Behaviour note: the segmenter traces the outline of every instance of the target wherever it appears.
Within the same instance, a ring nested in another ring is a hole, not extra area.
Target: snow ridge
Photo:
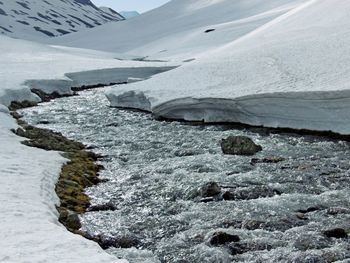
[[[44,0],[18,0],[14,1],[8,0],[2,0],[0,3],[0,34],[2,34],[17,38],[32,40],[37,40],[50,37],[58,36],[101,25],[111,21],[117,21],[125,19],[121,15],[116,12],[107,12],[98,8],[89,0],[52,0],[48,1]]]

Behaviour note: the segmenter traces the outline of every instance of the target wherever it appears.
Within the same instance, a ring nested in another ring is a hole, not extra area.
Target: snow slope
[[[350,15],[349,17],[350,1],[344,0],[311,0],[240,38],[199,58],[195,61],[141,83],[129,85],[120,89],[112,89],[108,96],[114,106],[136,107],[151,111],[156,115],[169,118],[191,120],[203,120],[207,122],[216,122],[227,121],[266,126],[318,130],[331,130],[339,133],[350,134],[350,51]]]
[[[33,40],[37,40],[49,37],[62,35],[88,28],[91,28],[112,21],[118,21],[124,18],[117,13],[105,12],[92,4],[90,0],[51,0],[47,1],[43,0],[0,0],[0,34],[4,34],[12,37]]]
[[[263,24],[286,12],[297,5],[307,0],[216,0],[174,0],[161,7],[121,23],[110,23],[94,29],[65,36],[55,39],[50,39],[49,43],[79,47],[144,56],[154,59],[162,59],[177,58],[190,59],[196,57],[198,53],[206,52],[232,41],[257,28]],[[215,29],[215,31],[204,33],[209,29]]]
[[[9,105],[11,101],[16,100],[20,101],[25,100],[39,101],[38,97],[29,91],[33,88],[38,88],[49,93],[56,91],[62,94],[71,94],[71,87],[85,85],[90,85],[102,83],[112,83],[127,82],[129,77],[146,78],[160,70],[152,69],[136,71],[132,69],[128,70],[131,67],[143,67],[162,66],[166,64],[162,63],[149,63],[134,61],[129,62],[115,59],[117,55],[115,54],[85,50],[59,47],[55,47],[44,45],[22,40],[18,40],[3,36],[0,36],[0,78],[1,82],[0,89],[0,104]]]
[[[106,13],[119,18],[119,20],[124,20],[125,18],[121,13],[121,12],[119,13],[113,9],[109,7],[107,7],[101,6],[103,7],[99,7],[99,9]]]

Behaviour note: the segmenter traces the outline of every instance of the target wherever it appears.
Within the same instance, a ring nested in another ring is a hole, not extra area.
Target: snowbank
[[[61,263],[82,262],[100,263],[125,262],[107,254],[96,244],[81,237],[68,232],[57,220],[58,216],[55,206],[59,201],[54,189],[62,165],[66,160],[57,153],[28,147],[20,144],[20,139],[9,130],[16,127],[15,121],[7,114],[0,111],[0,185],[0,198],[2,205],[0,216],[0,231],[2,235],[0,242],[0,261],[8,263],[40,263],[57,262]]]
[[[11,101],[16,100],[20,101],[25,100],[39,101],[38,97],[29,91],[33,88],[40,89],[48,93],[55,91],[61,94],[72,94],[71,87],[74,86],[127,82],[129,77],[143,78],[147,78],[154,74],[169,69],[156,69],[152,68],[148,69],[144,67],[166,66],[166,63],[156,63],[132,61],[123,61],[116,59],[116,54],[70,48],[54,47],[21,40],[12,39],[4,36],[0,36],[0,50],[1,54],[0,59],[0,78],[1,82],[0,89],[0,104],[9,105]]]
[[[286,12],[297,5],[307,0],[255,0],[251,1],[243,0],[213,0],[209,1],[199,0],[173,0],[161,7],[126,21],[108,24],[86,31],[48,40],[50,43],[78,47],[137,55],[155,59],[189,59],[197,57],[201,53],[225,44],[257,28],[263,24]],[[207,29],[213,29],[210,33]]]
[[[349,89],[350,77],[349,68],[350,54],[349,49],[350,33],[347,29],[350,25],[348,13],[350,2],[345,0],[312,0],[269,22],[254,31],[179,68],[159,75],[147,81],[126,86],[121,89],[111,89],[107,95],[113,106],[139,107],[144,110],[152,111],[156,115],[174,119],[201,120],[209,122],[236,121],[253,125],[318,130],[330,130],[344,134],[350,134],[350,118]]]

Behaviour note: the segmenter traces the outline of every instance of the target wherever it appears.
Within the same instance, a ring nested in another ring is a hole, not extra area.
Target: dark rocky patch
[[[31,25],[29,23],[25,21],[17,20],[16,22],[20,23],[24,25]]]
[[[221,193],[221,187],[215,182],[209,182],[207,183],[201,187],[200,191],[200,196],[204,198],[211,197],[215,196]]]
[[[71,15],[67,15],[74,19],[80,22],[86,26],[88,28],[90,28],[95,27],[93,25],[83,20],[78,17]]]
[[[37,102],[30,101],[26,100],[20,102],[18,101],[12,101],[9,107],[8,107],[10,111],[15,111],[20,109],[32,107],[37,106]]]
[[[39,22],[46,23],[44,24],[49,24],[49,23],[40,19],[36,17],[30,16],[28,16],[29,19]],[[39,26],[38,28],[40,28]]]
[[[15,132],[15,134],[21,137],[24,137],[30,139],[23,142],[25,145],[42,149],[66,152],[73,152],[80,151],[84,149],[84,145],[78,142],[73,141],[66,138],[60,133],[51,131],[52,130],[37,128],[26,124],[23,128],[18,128]],[[86,157],[87,156],[93,157],[93,153],[86,153]]]
[[[58,209],[60,213],[59,216],[59,222],[61,222],[63,224],[71,231],[77,230],[81,228],[81,223],[78,214],[66,209],[60,208]]]
[[[8,16],[8,15],[4,10],[0,8],[0,15]]]
[[[48,102],[53,99],[59,98],[72,96],[76,94],[61,94],[55,91],[51,93],[47,93],[39,89],[31,89],[31,93],[32,92],[38,96],[42,101],[43,102]]]
[[[332,207],[328,209],[327,210],[327,214],[331,215],[346,214],[350,214],[350,209],[341,207]]]
[[[31,10],[27,3],[18,1],[16,1],[16,3],[26,9]]]
[[[71,32],[61,29],[56,29],[57,32],[63,35],[68,34]]]
[[[255,158],[251,159],[251,164],[265,163],[269,164],[269,163],[273,164],[271,163],[278,163],[286,160],[285,158],[276,156],[270,156],[272,157],[267,157],[260,159],[259,158]]]
[[[231,200],[235,200],[235,195],[234,193],[229,191],[225,191],[222,196],[223,200],[229,201]]]
[[[261,146],[254,143],[250,138],[243,136],[229,136],[228,138],[224,139],[222,139],[221,143],[221,147],[224,154],[237,155],[244,155],[248,156],[253,155],[260,151],[262,151],[262,147]]]
[[[105,203],[107,204],[91,205],[87,210],[87,212],[91,212],[106,211],[115,211],[116,209],[115,205],[112,203]]]
[[[203,198],[199,200],[199,202],[206,203],[212,202],[217,200],[216,199],[212,197],[206,197],[208,198]]]
[[[344,229],[340,228],[333,228],[335,229],[330,229],[323,232],[323,235],[327,236],[325,237],[334,238],[338,238],[336,239],[344,238],[348,238],[348,234]]]
[[[51,32],[43,29],[38,26],[34,26],[33,28],[37,31],[42,33],[50,37],[54,37],[55,35]]]
[[[231,255],[237,255],[246,253],[250,251],[257,251],[270,250],[273,248],[272,245],[268,244],[269,243],[250,242],[240,242],[238,243],[231,243],[229,246],[229,250]]]
[[[112,247],[119,248],[124,248],[139,247],[141,246],[141,242],[137,239],[137,237],[129,235],[127,236],[123,235],[119,236],[109,236],[101,234],[97,235],[91,235],[88,233],[81,233],[84,237],[90,240],[94,241],[98,243],[102,249],[107,249]]]
[[[281,195],[281,193],[279,190],[272,188],[268,186],[255,186],[253,187],[237,188],[237,189],[224,192],[223,196],[221,197],[225,200],[248,200],[262,198],[272,197],[276,195]]]
[[[215,246],[225,245],[225,244],[233,242],[239,242],[240,240],[239,236],[235,235],[233,235],[223,232],[217,232],[213,234],[209,241],[210,245]]]
[[[2,26],[0,26],[0,29],[4,30],[5,32],[12,33],[12,31]]]
[[[203,32],[205,33],[209,33],[215,31],[215,29],[208,29]]]
[[[38,124],[46,125],[50,124],[50,122],[45,120],[41,121],[39,121]]]
[[[302,213],[304,214],[317,211],[324,209],[322,207],[314,206],[312,207],[310,207],[306,209],[301,209],[297,210],[298,213]]]

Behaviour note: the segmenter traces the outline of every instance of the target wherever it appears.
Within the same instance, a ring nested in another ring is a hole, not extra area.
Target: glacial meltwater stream
[[[124,248],[109,248],[107,252],[127,259],[132,263],[174,262],[181,263],[258,262],[350,262],[350,243],[349,238],[338,236],[330,231],[338,228],[350,232],[350,145],[346,142],[314,137],[289,134],[277,134],[257,133],[252,129],[234,129],[228,125],[193,125],[177,122],[155,121],[150,114],[134,111],[110,108],[102,89],[82,92],[79,96],[57,99],[20,112],[30,124],[59,131],[68,137],[92,146],[94,151],[106,157],[100,163],[105,167],[100,176],[109,180],[87,190],[94,204],[110,204],[116,210],[89,212],[82,216],[83,230],[95,235],[99,234],[123,239]],[[246,135],[264,148],[254,157],[223,155],[220,146],[220,140],[230,135]],[[216,182],[220,188],[216,196],[210,198],[198,189],[211,182]]]

